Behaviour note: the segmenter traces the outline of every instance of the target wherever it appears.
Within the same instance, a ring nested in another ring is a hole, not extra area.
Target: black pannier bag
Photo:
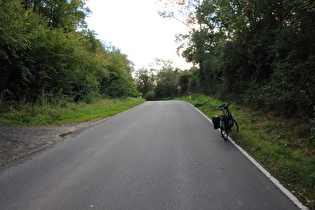
[[[214,124],[214,129],[216,129],[220,128],[220,118],[217,116],[216,116],[212,118],[213,126]]]
[[[226,129],[230,129],[231,128],[233,124],[232,120],[232,116],[227,116],[223,117],[223,119],[224,125]]]

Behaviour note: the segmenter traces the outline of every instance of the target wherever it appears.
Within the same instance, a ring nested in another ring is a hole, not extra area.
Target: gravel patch
[[[50,147],[60,141],[64,140],[65,137],[75,132],[92,124],[94,122],[89,122],[85,123],[73,124],[69,124],[58,126],[14,126],[0,125],[0,165],[4,166],[5,164],[29,155],[46,148]]]

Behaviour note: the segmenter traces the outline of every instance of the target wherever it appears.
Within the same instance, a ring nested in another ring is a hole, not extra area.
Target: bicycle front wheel
[[[231,131],[234,131],[239,132],[239,127],[237,122],[233,119],[232,120],[233,124],[232,125]]]

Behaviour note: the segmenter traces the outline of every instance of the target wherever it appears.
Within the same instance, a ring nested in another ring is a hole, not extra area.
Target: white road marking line
[[[301,203],[290,191],[286,188],[274,177],[258,162],[247,153],[243,148],[236,144],[234,140],[229,136],[229,141],[252,162],[268,179],[273,183],[297,206],[302,210],[307,210],[308,208]],[[193,107],[200,113],[212,124],[213,124],[211,119],[202,112],[197,108],[191,104],[189,103],[192,107]]]

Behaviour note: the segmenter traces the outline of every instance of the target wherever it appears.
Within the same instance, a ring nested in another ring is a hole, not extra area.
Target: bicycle
[[[218,109],[218,110],[223,111],[223,115],[213,117],[212,119],[213,123],[215,129],[220,129],[220,131],[221,135],[224,140],[228,140],[228,138],[229,132],[230,132],[234,131],[239,132],[239,127],[236,121],[229,110],[229,105],[233,103],[231,102],[227,103],[229,104],[222,104]]]

